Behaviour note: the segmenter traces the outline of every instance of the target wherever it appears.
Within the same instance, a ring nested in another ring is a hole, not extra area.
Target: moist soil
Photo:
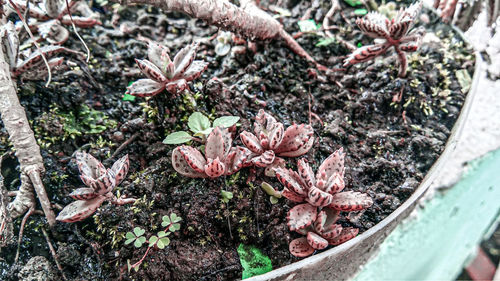
[[[442,151],[463,103],[467,89],[457,78],[456,70],[464,70],[472,77],[474,65],[473,53],[450,27],[442,23],[425,9],[417,23],[426,27],[428,35],[417,53],[408,55],[409,67],[406,79],[397,78],[398,69],[396,57],[391,52],[375,60],[350,67],[342,71],[320,72],[302,58],[296,55],[281,41],[258,42],[255,53],[234,39],[231,52],[223,57],[214,53],[216,28],[177,13],[164,14],[156,8],[137,6],[127,8],[99,5],[97,0],[93,8],[101,13],[102,26],[79,30],[93,54],[89,63],[68,55],[64,68],[54,74],[52,83],[46,88],[43,82],[19,82],[19,95],[40,145],[47,171],[44,182],[52,202],[64,206],[74,201],[66,195],[81,185],[73,155],[77,149],[89,152],[108,166],[125,154],[129,154],[131,166],[127,179],[116,189],[119,194],[141,199],[134,205],[116,206],[105,202],[92,217],[77,223],[58,223],[49,236],[68,279],[90,280],[228,280],[241,278],[242,271],[237,250],[241,243],[255,246],[271,259],[274,269],[299,260],[289,253],[288,243],[299,235],[288,230],[285,216],[294,203],[282,198],[272,205],[269,196],[259,186],[264,180],[278,189],[282,188],[275,178],[266,177],[260,169],[244,169],[235,175],[214,179],[190,179],[176,173],[171,164],[171,152],[175,146],[163,144],[163,139],[171,132],[187,130],[187,118],[197,110],[213,118],[229,115],[241,117],[237,131],[249,130],[257,112],[263,108],[287,126],[293,123],[312,123],[316,138],[313,148],[305,155],[315,171],[323,159],[340,147],[346,152],[346,190],[366,192],[373,198],[374,205],[362,213],[346,213],[340,220],[341,225],[357,227],[362,233],[382,220],[397,208],[411,195]],[[210,62],[202,76],[190,84],[190,91],[175,97],[165,92],[153,98],[137,98],[133,101],[123,100],[126,85],[142,77],[133,59],[146,57],[147,44],[139,39],[143,36],[162,43],[170,48],[172,54],[195,39],[201,42],[197,58]],[[46,221],[42,216],[32,216],[28,221],[21,245],[19,265],[13,265],[16,242],[4,248],[0,265],[0,280],[26,279],[23,267],[34,256],[44,256],[51,264],[50,277],[61,279],[40,229]],[[127,270],[127,260],[134,264],[147,250],[124,244],[126,233],[138,226],[146,230],[146,238],[161,229],[161,216],[174,212],[182,218],[180,230],[172,234],[170,245],[162,250],[152,249],[137,272]],[[341,68],[343,59],[350,52],[344,45],[334,42],[325,46],[315,46],[323,37],[321,32],[303,33],[297,40],[318,62],[331,68]],[[283,6],[292,14],[279,19],[291,34],[298,33],[297,21],[306,16],[320,23],[330,7],[330,1],[283,1]],[[355,9],[341,1],[342,12],[334,15],[331,21],[333,33],[356,46],[371,44],[373,40],[363,35],[355,25]],[[16,190],[19,184],[14,158],[6,157],[2,166],[5,187]],[[83,48],[74,33],[65,45],[75,51]],[[4,129],[0,149],[5,152],[11,149]],[[226,203],[222,201],[221,190],[233,192],[233,198]],[[265,0],[260,3],[270,14],[274,10]],[[287,159],[288,167],[295,168],[296,159]],[[18,234],[21,218],[15,221]]]

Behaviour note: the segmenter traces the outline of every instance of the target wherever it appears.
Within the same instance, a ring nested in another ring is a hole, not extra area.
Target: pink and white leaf
[[[343,67],[367,61],[372,59],[386,52],[388,47],[390,46],[389,44],[385,43],[384,44],[380,44],[370,45],[359,48],[358,48],[345,59],[344,62]]]
[[[90,188],[78,188],[68,195],[69,196],[76,200],[89,200],[98,196],[98,194],[94,192],[94,189]]]
[[[108,172],[109,173],[111,172],[112,176],[112,178],[113,176],[115,181],[115,185],[119,185],[123,180],[127,174],[128,173],[129,165],[129,159],[128,154],[127,154],[115,162],[111,168]]]
[[[168,81],[167,80],[167,79],[161,70],[154,64],[148,60],[141,60],[137,59],[135,60],[140,70],[149,78],[155,81],[160,83]]]
[[[225,164],[220,161],[219,157],[214,158],[216,159],[209,159],[207,163],[204,167],[204,170],[205,174],[212,178],[218,177],[224,175],[225,173]]]
[[[311,126],[302,124],[300,125],[294,124],[286,129],[283,139],[280,145],[274,150],[276,154],[280,156],[293,157],[297,157],[302,155],[308,152],[312,146],[314,142],[313,130]]]
[[[97,19],[91,17],[73,16],[72,15],[72,19],[75,25],[82,28],[89,28],[97,25],[101,25],[102,23]],[[62,24],[66,25],[70,25],[72,24],[71,17],[68,15],[64,15],[60,20]]]
[[[305,185],[303,187],[301,181],[299,181],[299,175],[294,171],[290,169],[277,168],[275,171],[276,171],[276,176],[279,181],[288,189],[300,195],[305,197],[306,196],[308,191]]]
[[[343,228],[340,234],[334,238],[332,239],[328,239],[328,241],[330,245],[339,245],[353,238],[358,234],[359,230],[359,229],[351,227],[347,227]]]
[[[212,130],[207,138],[206,144],[205,147],[205,157],[208,159],[216,159],[214,158],[224,159],[227,151],[228,153],[231,147],[225,148],[227,144],[224,137],[223,136],[222,130],[218,127],[217,127]]]
[[[148,60],[158,67],[160,70],[166,74],[165,71],[167,67],[171,62],[170,58],[168,54],[170,50],[166,47],[153,41],[149,41],[148,44]],[[168,78],[172,78],[172,76],[168,76]]]
[[[294,231],[298,230],[303,229],[311,225],[316,220],[317,214],[317,208],[309,204],[301,204],[293,207],[288,213],[287,218],[288,224],[290,231]]]
[[[326,248],[328,245],[328,241],[319,235],[313,232],[308,232],[307,235],[307,241],[310,246],[315,249],[320,250]]]
[[[329,206],[332,202],[333,198],[332,194],[330,194],[314,186],[309,189],[308,194],[308,198],[305,200],[314,206],[320,207]]]
[[[208,65],[208,63],[204,61],[198,60],[194,60],[191,64],[187,70],[183,73],[182,77],[187,81],[191,81],[197,78],[207,69]]]
[[[245,147],[237,146],[239,147],[233,147],[228,155],[225,160],[226,172],[224,174],[229,175],[233,174],[242,168],[251,165],[250,160],[252,153],[250,150]]]
[[[305,197],[302,195],[300,195],[286,188],[285,188],[281,191],[281,195],[289,200],[293,202],[300,203],[304,202],[305,201]]]
[[[199,43],[195,42],[185,47],[178,52],[175,56],[173,61],[175,68],[173,79],[174,77],[174,79],[182,77],[185,72],[189,67],[195,58],[196,56],[196,52],[199,45]]]
[[[358,192],[350,191],[346,191],[348,192],[343,192],[337,193],[333,195],[333,199],[329,207],[341,211],[357,211],[365,209],[370,207],[373,203],[373,201],[367,194]]]
[[[63,222],[74,222],[83,220],[92,215],[107,198],[104,196],[98,196],[94,198],[89,200],[81,200],[75,201],[64,207],[62,211],[57,216],[56,220]]]
[[[385,38],[389,36],[388,28],[389,20],[383,15],[377,12],[370,12],[363,18],[357,18],[356,23],[361,30],[362,30],[364,34],[372,38]]]
[[[289,245],[289,250],[291,254],[297,257],[301,258],[309,256],[314,253],[315,250],[309,244],[306,237],[300,237],[302,238],[293,239]]]
[[[344,174],[344,168],[345,154],[342,147],[337,150],[328,156],[322,163],[318,169],[316,176],[316,179],[321,179],[327,181],[337,172],[342,178]]]
[[[150,79],[139,79],[127,87],[127,93],[134,96],[143,97],[153,96],[158,94],[164,90],[165,86],[162,84]]]
[[[268,144],[268,148],[272,150],[276,149],[281,143],[284,137],[284,125],[281,123],[275,122],[268,134],[268,139],[269,143]]]
[[[262,147],[258,138],[253,134],[249,132],[245,131],[244,131],[240,133],[240,138],[242,142],[248,149],[257,154],[261,154],[264,152],[264,148]]]
[[[301,159],[297,161],[298,172],[303,181],[307,186],[309,188],[310,188],[316,184],[315,177],[312,169],[308,163],[303,159]]]
[[[203,178],[207,177],[204,170],[206,163],[204,156],[196,149],[189,146],[179,146],[174,149],[172,153],[172,164],[175,170],[179,173],[185,176],[195,178]]]
[[[75,156],[77,165],[81,175],[94,179],[98,179],[99,178],[107,173],[107,171],[103,164],[93,156],[91,154],[84,152],[77,152]]]
[[[258,167],[267,167],[273,163],[275,159],[275,155],[273,151],[272,150],[268,150],[266,151],[260,155],[251,159],[251,160],[253,164],[254,165]]]
[[[184,79],[180,79],[167,83],[165,86],[166,90],[173,95],[176,95],[188,88],[187,81]]]

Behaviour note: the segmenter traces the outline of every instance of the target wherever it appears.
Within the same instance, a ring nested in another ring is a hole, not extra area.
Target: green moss
[[[272,266],[270,258],[263,254],[261,250],[251,245],[240,244],[237,250],[240,258],[240,262],[243,268],[242,279],[249,278],[258,275],[266,273],[272,270]]]

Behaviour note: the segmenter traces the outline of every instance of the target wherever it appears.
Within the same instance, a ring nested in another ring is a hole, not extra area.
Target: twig
[[[88,64],[90,57],[90,51],[87,45],[83,39],[78,32],[74,23],[70,9],[70,6],[68,0],[65,0],[66,4],[67,13],[68,13],[70,18],[71,24],[75,33],[84,46],[85,50],[86,48],[87,57],[86,61]]]
[[[111,156],[109,159],[112,159],[124,149],[125,149],[125,147],[135,140],[139,135],[139,132],[135,132],[131,137],[121,144]]]
[[[41,227],[42,232],[45,238],[48,245],[53,258],[54,258],[56,265],[62,276],[63,280],[67,281],[68,280],[65,275],[61,266],[58,260],[57,254],[56,253],[53,247],[47,232],[46,231],[44,227]]]
[[[20,251],[20,247],[24,231],[24,228],[28,218],[32,215],[35,209],[34,205],[33,207],[32,205],[27,213],[26,211],[26,213],[22,220],[18,237],[17,251],[16,252],[15,259],[14,263],[17,263],[19,258]]]

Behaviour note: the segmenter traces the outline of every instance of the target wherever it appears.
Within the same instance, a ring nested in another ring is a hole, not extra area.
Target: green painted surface
[[[354,279],[358,281],[371,280],[453,280],[461,271],[469,256],[473,253],[485,234],[493,223],[499,219],[500,207],[500,149],[470,164],[468,171],[461,181],[452,188],[442,191],[437,194],[415,213],[391,233],[380,247],[380,252],[363,267]]]

